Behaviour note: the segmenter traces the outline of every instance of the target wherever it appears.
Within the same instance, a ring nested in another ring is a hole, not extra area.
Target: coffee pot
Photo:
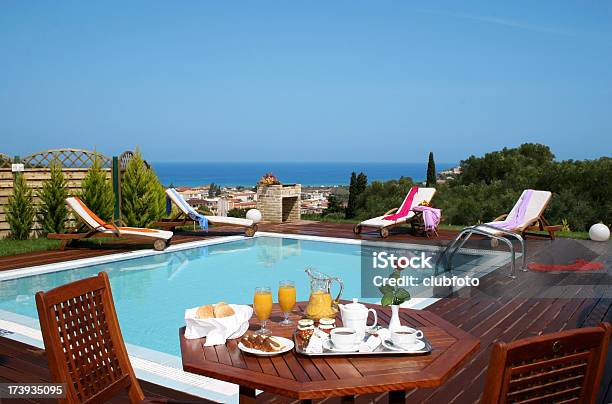
[[[377,312],[373,309],[369,309],[364,305],[358,302],[358,298],[353,298],[352,303],[346,304],[339,304],[343,326],[354,329],[357,333],[359,335],[363,336],[368,328],[376,327],[377,323]],[[373,324],[369,325],[367,323],[368,316],[371,311],[373,314],[374,320]]]

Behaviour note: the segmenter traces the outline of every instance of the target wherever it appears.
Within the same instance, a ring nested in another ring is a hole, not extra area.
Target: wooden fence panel
[[[0,238],[6,237],[9,233],[9,226],[6,220],[6,207],[8,200],[8,196],[12,194],[13,184],[13,174],[10,168],[0,168]],[[50,168],[26,168],[23,173],[30,188],[32,188],[35,196],[34,199],[35,204],[39,204],[39,199],[36,195],[36,191],[40,189],[45,181],[50,179]],[[68,181],[69,195],[77,195],[81,190],[81,182],[87,174],[88,168],[62,168],[65,177]],[[112,173],[110,167],[105,170],[108,179],[112,182]],[[40,225],[36,221],[33,231],[40,229]]]

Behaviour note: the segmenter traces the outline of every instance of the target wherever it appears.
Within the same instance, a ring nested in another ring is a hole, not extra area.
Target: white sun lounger
[[[447,258],[447,269],[452,269],[452,261],[453,257],[463,246],[473,234],[481,235],[505,243],[509,247],[511,254],[511,277],[516,277],[515,258],[514,248],[510,239],[511,238],[518,240],[521,246],[522,260],[522,268],[526,271],[526,248],[524,240],[524,236],[528,230],[532,229],[535,224],[539,225],[539,230],[548,231],[552,239],[554,237],[554,233],[559,226],[549,226],[543,217],[543,213],[551,199],[552,193],[548,191],[533,190],[531,197],[525,210],[524,216],[520,222],[510,227],[502,229],[495,227],[502,223],[513,223],[518,213],[519,207],[528,190],[524,190],[512,209],[507,215],[500,216],[493,221],[464,228],[447,247],[441,255],[440,259],[448,254]]]
[[[388,216],[397,211],[401,211],[408,198],[408,193],[401,206],[390,210],[383,215],[363,221],[355,226],[353,230],[355,234],[360,234],[364,227],[371,227],[379,229],[380,235],[384,238],[388,236],[389,232],[389,228],[407,223],[416,215],[411,209],[407,215],[396,220],[385,220],[384,217]],[[436,192],[436,188],[419,188],[412,201],[410,208],[416,207],[423,202],[430,203]]]
[[[153,241],[154,248],[160,251],[165,249],[173,236],[173,232],[155,229],[128,227],[118,227],[111,223],[106,223],[86,206],[78,197],[68,197],[66,200],[67,205],[73,210],[80,220],[91,231],[85,232],[59,233],[51,233],[46,236],[50,239],[57,239],[62,240],[61,249],[64,249],[67,245],[74,240],[91,238],[110,237],[121,237]]]
[[[170,219],[163,219],[153,224],[156,226],[164,228],[173,229],[178,226],[182,226],[195,221],[191,218],[201,215],[193,209],[177,191],[172,188],[166,189],[166,194],[177,207],[180,211],[176,216]],[[208,222],[215,225],[227,225],[245,227],[245,235],[251,237],[257,232],[257,225],[253,220],[240,218],[220,216],[204,215]]]

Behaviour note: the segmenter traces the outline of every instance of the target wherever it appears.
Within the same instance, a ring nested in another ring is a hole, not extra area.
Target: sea
[[[333,162],[151,162],[153,167],[164,186],[196,186],[214,183],[221,186],[241,186],[250,187],[254,186],[262,175],[271,171],[283,184],[298,183],[307,186],[328,186],[347,185],[350,181],[351,172],[364,172],[368,178],[368,183],[377,180],[383,181],[405,177],[410,177],[416,182],[424,181],[426,177],[427,164],[423,163]],[[448,169],[458,165],[455,163],[436,163],[437,171]]]

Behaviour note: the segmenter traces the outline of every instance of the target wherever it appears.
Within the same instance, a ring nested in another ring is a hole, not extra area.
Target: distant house
[[[450,169],[438,172],[437,176],[437,180],[436,183],[439,184],[443,184],[449,181],[453,181],[456,177],[462,173],[462,168],[459,166]]]

